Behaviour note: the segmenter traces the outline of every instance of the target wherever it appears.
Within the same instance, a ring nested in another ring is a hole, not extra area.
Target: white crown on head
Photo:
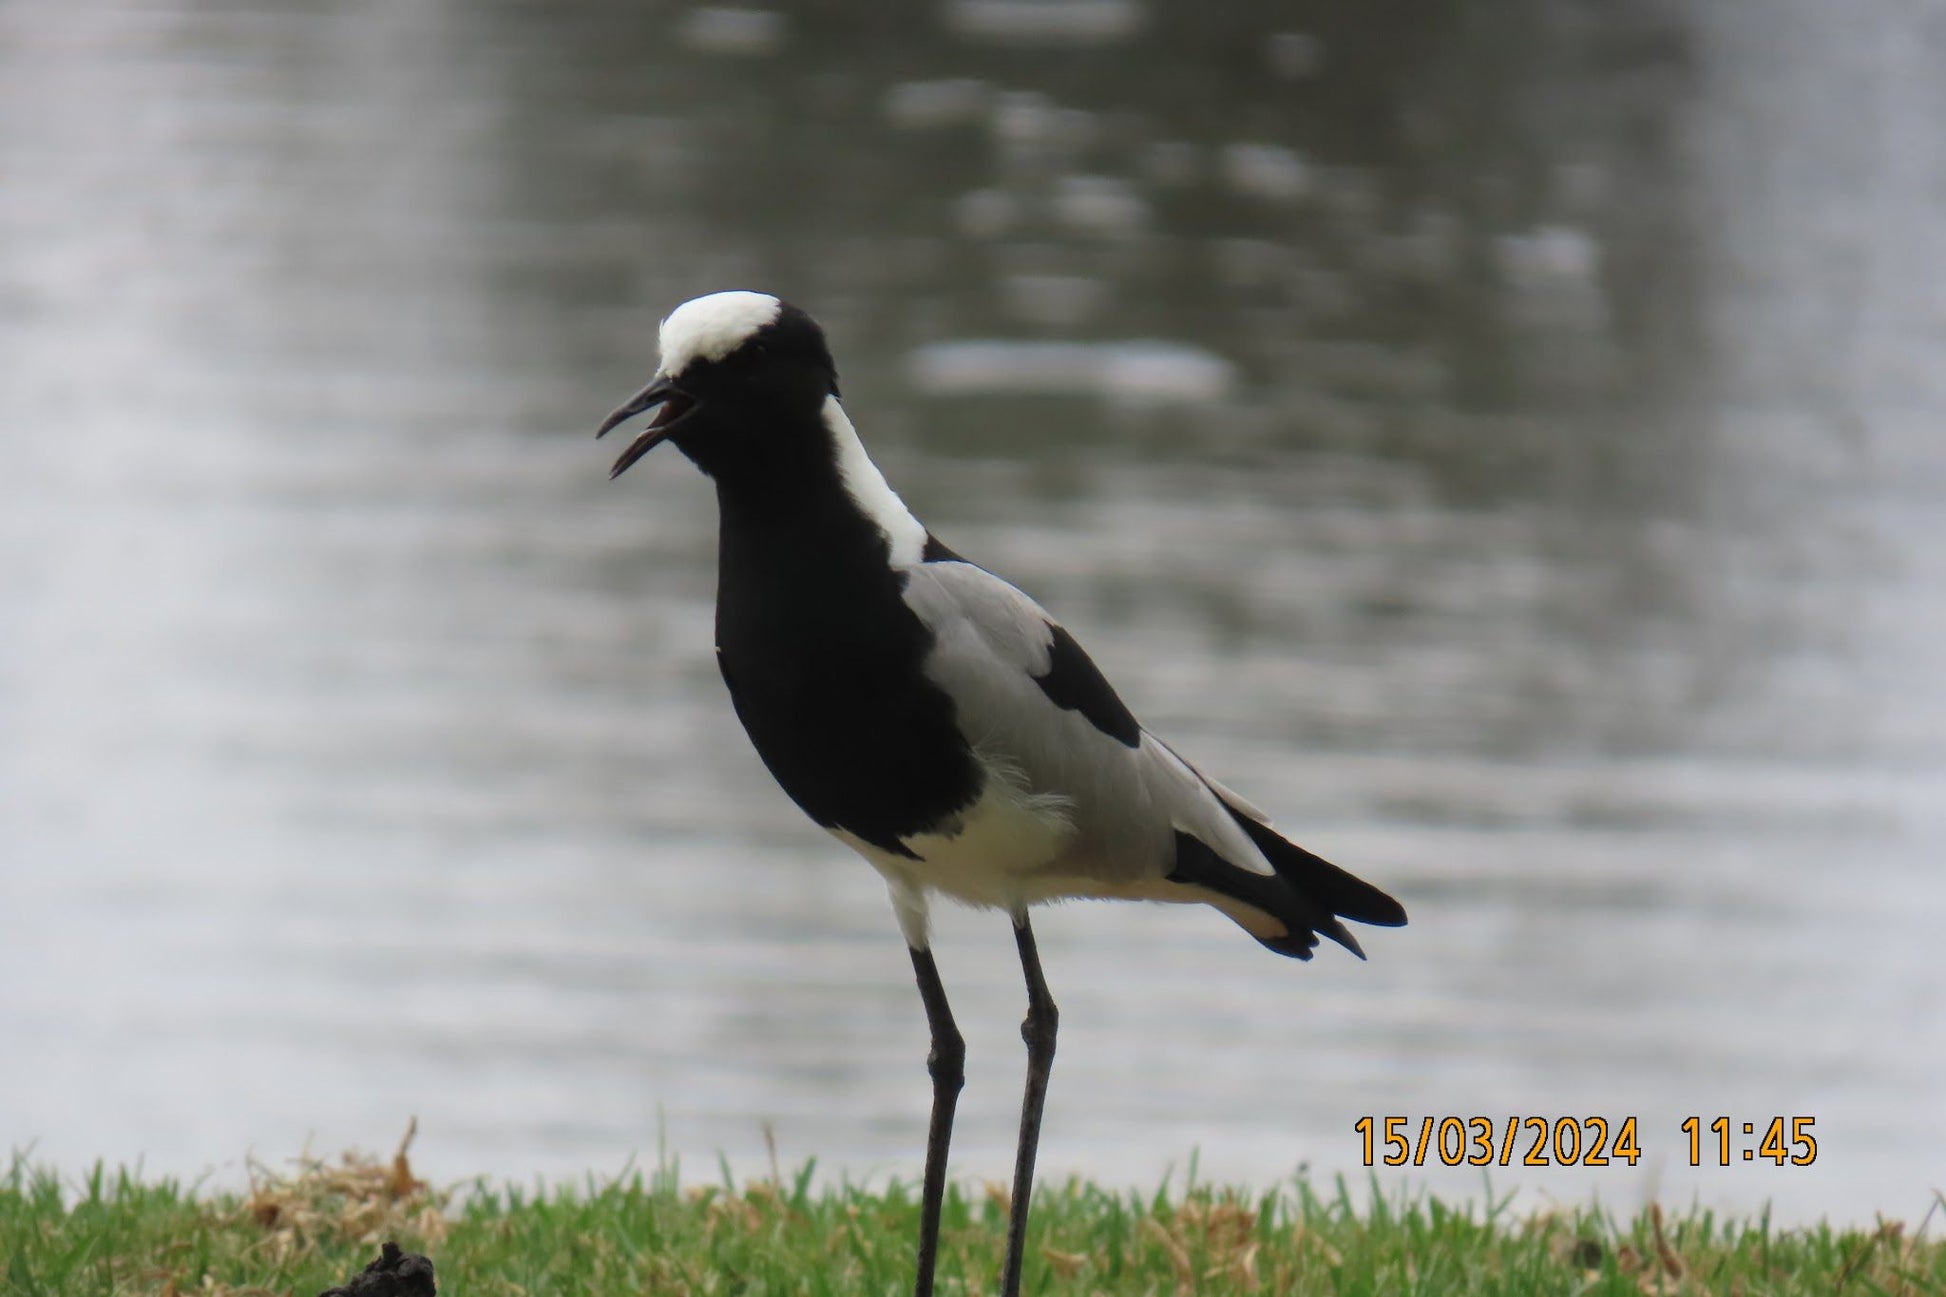
[[[661,323],[659,335],[661,373],[674,377],[696,361],[720,361],[750,339],[754,334],[777,319],[783,304],[773,295],[736,289],[703,296],[682,303]]]

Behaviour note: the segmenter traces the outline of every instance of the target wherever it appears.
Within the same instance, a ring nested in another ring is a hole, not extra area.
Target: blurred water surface
[[[1212,913],[1075,905],[1038,922],[1064,1025],[1042,1158],[1047,1171],[1147,1183],[1198,1149],[1203,1175],[1256,1183],[1358,1170],[1358,1115],[1638,1114],[1642,1166],[1492,1173],[1525,1200],[1647,1197],[1854,1219],[1923,1212],[1946,1146],[1940,938],[1946,832],[1946,438],[1946,22],[1920,5],[1549,3],[1210,6],[960,0],[902,11],[513,3],[275,7],[164,2],[0,8],[0,1139],[73,1170],[94,1156],[235,1182],[242,1154],[388,1144],[413,1112],[433,1175],[576,1175],[667,1152],[760,1170],[767,1121],[784,1157],[859,1176],[916,1169],[927,1097],[922,1017],[879,885],[777,794],[736,728],[710,655],[714,501],[674,453],[611,485],[588,431],[651,371],[656,318],[693,293],[740,285],[783,292],[827,322],[854,417],[904,496],[954,547],[1016,579],[1076,629],[1140,715],[1315,847],[1400,895],[1413,925],[1303,967],[1270,958]],[[1019,1086],[1021,990],[1002,919],[948,912],[939,957],[971,1046],[957,1172],[1004,1176]],[[1814,1116],[1822,1153],[1812,1168],[1688,1168],[1679,1121]],[[1426,1170],[1412,1181],[1478,1195],[1479,1172]]]

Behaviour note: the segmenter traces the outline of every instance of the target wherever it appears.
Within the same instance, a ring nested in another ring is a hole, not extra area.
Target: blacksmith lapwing
[[[926,1153],[916,1294],[931,1292],[948,1145],[965,1055],[929,946],[928,900],[935,893],[1010,914],[1028,992],[1028,1070],[1012,1194],[1004,1293],[1017,1294],[1042,1107],[1055,1045],[1057,1013],[1040,968],[1027,907],[1070,896],[1208,903],[1276,953],[1308,960],[1322,934],[1363,957],[1344,920],[1400,926],[1406,914],[1392,897],[1279,836],[1262,813],[1143,729],[1073,637],[1024,593],[944,546],[909,512],[868,457],[840,401],[835,366],[820,327],[803,311],[767,294],[732,290],[681,304],[660,326],[660,366],[652,382],[602,423],[599,435],[650,409],[656,416],[613,465],[614,477],[668,439],[715,482],[720,512],[716,653],[737,714],[761,758],[798,807],[882,874],[911,957],[931,1034],[932,1115]]]

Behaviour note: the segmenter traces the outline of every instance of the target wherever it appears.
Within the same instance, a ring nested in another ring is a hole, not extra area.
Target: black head
[[[598,436],[636,415],[658,406],[657,415],[615,463],[610,477],[619,475],[661,441],[669,440],[712,476],[729,465],[790,457],[790,440],[802,430],[818,429],[825,399],[838,394],[836,371],[821,329],[808,314],[774,296],[730,290],[682,303],[662,324],[660,334],[661,364],[654,380],[602,423]]]

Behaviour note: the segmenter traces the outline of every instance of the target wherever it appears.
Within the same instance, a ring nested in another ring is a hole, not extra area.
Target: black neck
[[[906,852],[901,839],[938,823],[976,797],[984,776],[956,726],[953,699],[924,674],[933,635],[903,600],[906,576],[890,565],[890,541],[847,491],[839,472],[833,435],[820,418],[815,429],[771,426],[766,439],[779,452],[756,461],[725,453],[715,469],[721,527],[716,622],[718,661],[740,717],[762,759],[792,797],[820,824],[843,828],[895,854]]]

